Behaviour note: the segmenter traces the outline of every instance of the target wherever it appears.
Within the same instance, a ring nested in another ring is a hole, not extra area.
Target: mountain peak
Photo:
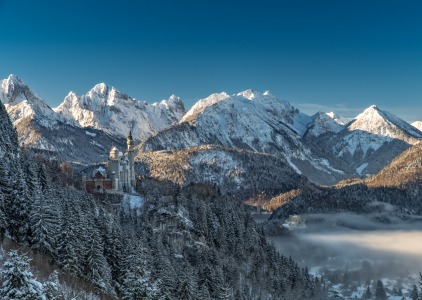
[[[14,74],[10,74],[8,78],[8,81],[18,82],[20,82],[18,81],[23,82],[18,76]]]
[[[244,91],[237,94],[237,96],[242,96],[250,100],[252,100],[252,99],[260,96],[260,93],[255,91],[252,89],[248,89]]]
[[[178,102],[180,101],[180,97],[178,97],[174,94],[172,94],[169,99],[168,101],[171,102],[175,101]]]
[[[339,117],[336,113],[332,112],[330,112],[326,114],[333,119],[339,119]]]
[[[275,97],[273,93],[271,91],[267,91],[262,94],[265,96]]]
[[[111,90],[115,88],[104,83],[100,83],[98,84],[97,84],[92,88],[90,92],[100,93],[104,94],[109,90]]]

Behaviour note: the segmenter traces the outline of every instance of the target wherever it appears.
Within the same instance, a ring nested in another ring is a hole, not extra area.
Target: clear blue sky
[[[262,1],[88,1],[4,1],[0,0],[0,78],[5,78],[12,73],[18,75],[53,107],[57,106],[71,90],[83,95],[97,83],[104,82],[131,96],[151,103],[167,98],[172,94],[179,96],[188,108],[198,100],[216,92],[236,93],[250,88],[263,92],[270,89],[278,98],[287,100],[306,113],[332,110],[346,117],[354,116],[373,103],[409,121],[422,120],[422,1],[360,1],[354,0],[318,1],[312,0]]]

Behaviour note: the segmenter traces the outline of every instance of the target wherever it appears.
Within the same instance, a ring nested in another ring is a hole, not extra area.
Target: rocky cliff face
[[[185,113],[185,109],[182,101],[177,97],[173,95],[167,100],[150,105],[146,102],[137,100],[119,92],[118,90],[111,86],[102,83],[97,85],[85,95],[79,96],[75,93],[71,92],[60,106],[53,110],[59,114],[70,124],[84,128],[94,128],[109,134],[124,138],[128,136],[130,130],[132,129],[132,137],[138,142],[161,130],[178,123]]]

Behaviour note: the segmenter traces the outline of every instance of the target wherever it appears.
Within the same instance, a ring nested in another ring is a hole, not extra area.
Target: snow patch
[[[145,202],[143,198],[140,196],[138,196],[126,194],[123,197],[122,203],[123,202],[124,202],[128,203],[130,208],[133,209],[137,209],[143,206],[144,202]]]
[[[87,135],[94,137],[96,136],[96,133],[90,133],[92,132],[85,131]]]
[[[362,171],[368,166],[368,163],[365,163],[363,164],[355,170],[357,171],[360,175],[362,175]]]

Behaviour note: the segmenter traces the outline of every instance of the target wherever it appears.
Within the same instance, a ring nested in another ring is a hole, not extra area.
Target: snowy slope
[[[421,131],[422,131],[422,123],[421,121],[417,121],[413,123],[411,123],[411,125]]]
[[[223,93],[217,93],[213,94],[206,98],[200,100],[192,106],[192,107],[183,117],[180,122],[184,122],[185,121],[190,117],[207,107],[221,100],[225,99],[229,97],[225,92],[221,92]]]
[[[118,90],[111,86],[102,83],[98,84],[85,95],[79,96],[73,92],[68,94],[61,105],[53,110],[65,118],[67,122],[76,126],[85,127],[91,127],[105,132],[112,135],[116,135],[122,137],[127,137],[131,128],[135,141],[140,141],[157,132],[170,126],[178,123],[185,113],[185,109],[181,100],[177,97],[173,95],[168,99],[151,105],[144,101],[139,101],[119,92]]]

